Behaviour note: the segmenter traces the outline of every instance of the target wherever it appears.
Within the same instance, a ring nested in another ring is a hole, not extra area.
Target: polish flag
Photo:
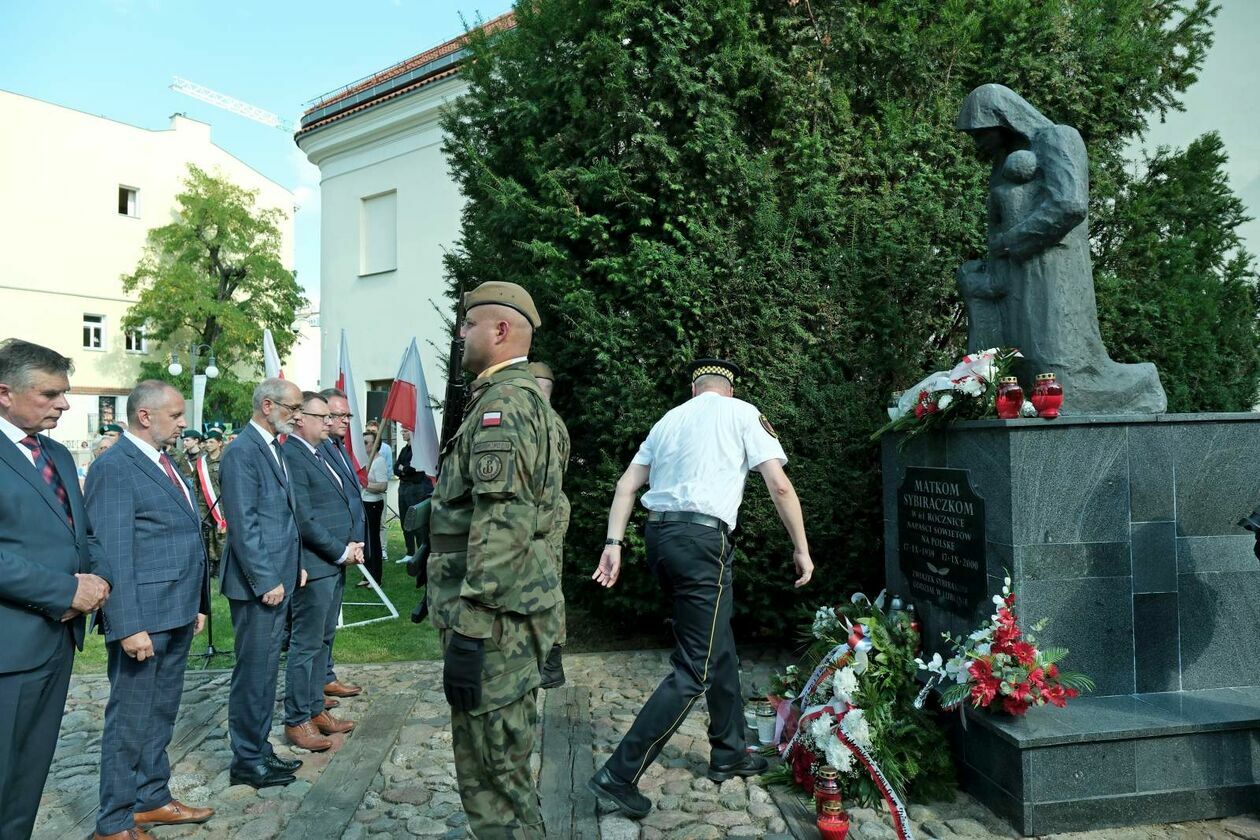
[[[358,474],[361,485],[367,486],[367,465],[368,453],[363,441],[363,423],[354,387],[354,379],[350,364],[346,334],[344,328],[341,332],[339,359],[335,387],[346,393],[351,415],[350,424],[347,431],[346,452],[351,462],[351,466]]]
[[[412,467],[431,476],[437,474],[438,440],[426,383],[415,339],[413,339],[402,359],[399,370],[391,386],[382,415],[382,420],[394,420],[412,432]]]
[[[281,368],[281,364],[272,333],[269,329],[265,329],[263,339],[264,370],[266,378],[284,378],[284,374]]]

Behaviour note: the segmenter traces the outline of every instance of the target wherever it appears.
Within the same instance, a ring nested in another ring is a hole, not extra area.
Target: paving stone
[[[1253,816],[1245,815],[1226,819],[1221,821],[1221,827],[1230,833],[1245,840],[1260,840],[1260,820]]]
[[[407,821],[406,826],[407,831],[413,835],[422,836],[438,836],[443,835],[447,832],[448,827],[445,823],[428,817],[419,816]]]
[[[640,833],[639,824],[621,815],[607,815],[599,819],[600,836],[601,840],[638,840]]]

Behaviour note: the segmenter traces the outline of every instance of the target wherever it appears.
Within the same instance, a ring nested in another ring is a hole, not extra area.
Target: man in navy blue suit
[[[96,610],[109,595],[109,583],[88,571],[88,524],[73,459],[64,446],[39,433],[54,428],[69,405],[67,397],[72,361],[51,349],[16,339],[0,341],[0,640],[0,812],[0,838],[21,840],[30,836],[56,744],[70,678],[74,649],[82,649],[86,613]]]
[[[288,472],[278,435],[292,433],[294,420],[301,408],[301,391],[291,382],[273,378],[262,381],[253,391],[253,416],[236,441],[226,449],[221,462],[221,497],[229,527],[220,571],[222,592],[229,600],[235,636],[235,661],[229,697],[228,725],[233,754],[229,777],[233,784],[247,784],[257,788],[290,784],[301,761],[278,758],[268,740],[273,718],[280,652],[291,595],[302,583],[299,561],[299,539]]]
[[[113,595],[102,612],[111,693],[106,709],[101,749],[100,804],[94,840],[124,840],[148,837],[140,827],[206,822],[214,809],[193,807],[173,799],[169,786],[171,768],[165,751],[171,739],[183,688],[188,653],[193,635],[201,631],[209,609],[204,585],[207,568],[195,495],[163,449],[175,444],[186,425],[184,399],[174,387],[155,379],[139,383],[127,400],[128,427],[118,442],[95,462],[86,482],[85,497],[91,524],[89,547],[94,570],[110,581]]]

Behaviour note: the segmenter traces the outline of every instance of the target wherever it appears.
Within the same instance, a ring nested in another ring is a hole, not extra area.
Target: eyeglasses
[[[301,414],[311,417],[320,418],[324,422],[332,422],[332,415],[324,413],[316,413],[303,410]]]
[[[283,407],[294,413],[301,411],[301,404],[292,405],[285,403],[281,402],[277,400],[274,404]]]
[[[354,415],[350,413],[332,412],[328,416],[334,420],[351,419]]]

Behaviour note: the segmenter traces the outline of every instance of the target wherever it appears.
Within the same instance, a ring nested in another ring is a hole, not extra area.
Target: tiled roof
[[[465,34],[432,48],[370,76],[327,94],[311,102],[304,114],[297,137],[319,127],[344,118],[456,74],[469,38]],[[481,25],[480,30],[492,35],[515,27],[514,12],[508,12]]]

